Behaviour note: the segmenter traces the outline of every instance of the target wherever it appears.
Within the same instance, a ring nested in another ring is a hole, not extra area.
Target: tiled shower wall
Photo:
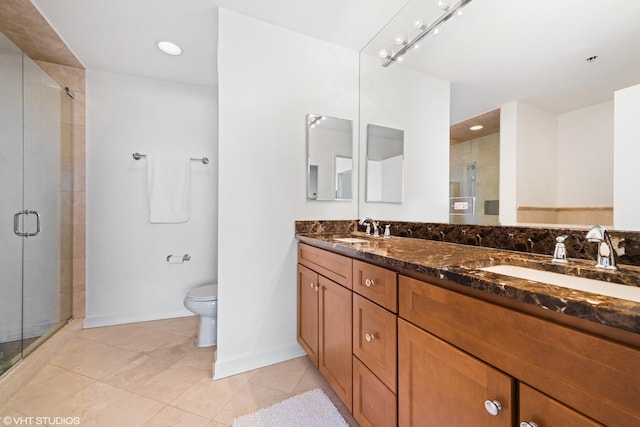
[[[4,34],[63,87],[68,87],[75,97],[72,101],[63,103],[61,135],[62,176],[70,178],[70,184],[63,189],[62,200],[63,209],[72,209],[73,224],[62,224],[62,236],[72,236],[70,241],[63,239],[61,253],[64,258],[72,257],[72,271],[62,271],[62,284],[71,275],[72,290],[63,288],[62,292],[73,292],[72,313],[75,318],[85,317],[86,306],[85,299],[85,221],[86,204],[85,179],[86,173],[85,150],[85,70],[82,65],[29,0],[0,1],[0,31]]]

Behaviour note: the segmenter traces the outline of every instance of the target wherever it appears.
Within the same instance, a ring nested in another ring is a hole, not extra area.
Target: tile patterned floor
[[[197,317],[181,318],[82,330],[56,354],[37,376],[20,390],[7,402],[0,402],[0,422],[6,417],[47,417],[55,422],[55,417],[79,417],[80,426],[90,427],[99,426],[191,427],[202,426],[208,427],[229,426],[234,418],[314,388],[322,388],[352,427],[357,425],[323,378],[306,357],[299,358],[219,380],[212,381],[212,364],[215,348],[198,348],[195,344],[195,335],[198,324]],[[40,425],[46,425],[46,419],[40,418]]]

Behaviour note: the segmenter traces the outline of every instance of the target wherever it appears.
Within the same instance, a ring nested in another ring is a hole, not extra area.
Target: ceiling
[[[407,0],[389,0],[373,2],[367,0],[132,0],[32,0],[36,6],[80,60],[86,68],[128,74],[192,84],[211,86],[217,86],[217,9],[220,7],[298,32],[357,50],[366,44],[370,39]],[[158,40],[170,40],[182,46],[183,54],[177,57],[171,57],[159,51],[154,45]]]
[[[640,83],[640,0],[610,0],[603,2],[576,0],[474,0],[464,8],[464,16],[447,21],[438,36],[427,38],[419,50],[408,54],[404,64],[391,66],[406,66],[452,82],[452,123],[486,112],[506,103],[519,100],[556,112],[567,111],[611,99],[614,90]],[[380,47],[387,47],[395,34],[410,32],[413,19],[422,14],[426,22],[434,18],[435,0],[314,0],[32,0],[45,17],[87,68],[206,86],[216,86],[217,11],[220,7],[282,27],[357,50],[366,46],[365,51],[375,55]],[[183,55],[170,57],[157,50],[154,44],[161,39],[167,39],[182,45]],[[586,63],[585,58],[598,55],[596,62]],[[397,13],[390,25],[384,26]]]

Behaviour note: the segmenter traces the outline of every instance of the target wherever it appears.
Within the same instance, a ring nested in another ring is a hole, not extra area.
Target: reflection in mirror
[[[367,124],[366,178],[366,202],[375,202],[402,203],[403,189],[404,135],[405,131],[371,124]]]
[[[378,59],[379,66],[387,71],[383,77],[406,75],[413,72],[450,82],[450,124],[456,124],[492,110],[500,109],[500,223],[504,225],[531,223],[564,225],[605,224],[628,230],[640,230],[640,216],[634,214],[640,206],[631,183],[635,181],[632,159],[637,158],[637,132],[632,120],[640,107],[640,51],[628,40],[640,40],[640,1],[612,0],[604,8],[600,3],[569,0],[554,3],[553,11],[537,2],[471,1],[466,5],[462,16],[454,16],[422,41],[419,49],[409,49],[385,68],[381,66],[393,55],[410,44],[419,30],[435,22],[442,13],[436,0],[410,0],[363,50],[361,56]],[[407,175],[404,207],[413,198],[413,178]],[[384,89],[403,86],[404,81],[391,82],[387,79],[370,85]],[[414,122],[426,126],[434,122],[409,113]],[[433,99],[432,92],[414,91],[426,103]],[[411,155],[404,165],[408,172],[420,160]],[[478,223],[494,223],[495,216],[486,216]],[[424,213],[414,210],[406,215],[416,218]],[[414,150],[413,141],[407,140],[407,152]],[[403,129],[414,129],[413,123],[403,123]],[[430,140],[430,144],[440,144],[441,140]]]
[[[351,200],[353,192],[353,181],[352,177],[353,163],[353,140],[352,121],[343,119],[314,114],[308,114],[306,118],[307,168],[307,200]]]
[[[495,225],[499,224],[499,152],[500,144],[499,121],[500,110],[494,110],[475,120],[462,122],[450,128],[450,222],[460,224],[476,224]],[[497,126],[483,125],[477,123],[498,123]]]

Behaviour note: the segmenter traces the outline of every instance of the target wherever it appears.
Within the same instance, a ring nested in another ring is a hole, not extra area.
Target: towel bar
[[[207,157],[199,158],[195,158],[191,157],[190,159],[193,161],[198,161],[204,163],[202,164],[207,164],[209,163],[209,159]],[[139,153],[136,152],[132,155],[135,160],[139,160],[147,155]]]

